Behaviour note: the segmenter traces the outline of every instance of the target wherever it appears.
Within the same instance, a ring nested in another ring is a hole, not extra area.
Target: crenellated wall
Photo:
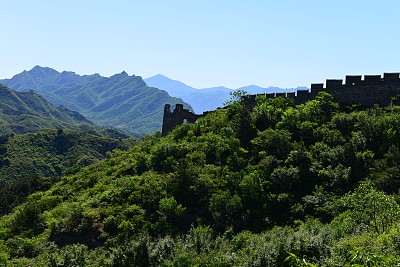
[[[318,92],[325,91],[331,94],[340,105],[345,106],[356,104],[366,107],[370,107],[376,104],[383,106],[391,105],[392,97],[400,97],[400,80],[399,73],[384,73],[383,77],[380,75],[364,75],[364,78],[360,75],[347,75],[344,83],[342,79],[327,79],[325,85],[322,83],[311,84],[311,90],[299,90],[295,93],[290,92],[286,93],[265,94],[265,97],[269,98],[280,97],[278,96],[294,98],[296,104],[300,104],[310,100],[314,99]],[[256,97],[259,95],[248,95],[242,98],[245,104],[251,108],[256,105]]]
[[[344,83],[342,79],[326,79],[325,88],[323,83],[319,83],[311,84],[311,90],[298,90],[295,94],[294,92],[280,93],[272,93],[252,95],[247,95],[242,98],[243,103],[251,109],[255,107],[256,103],[256,97],[262,95],[268,98],[282,97],[293,98],[296,104],[304,103],[315,98],[319,92],[324,91],[330,93],[341,106],[350,106],[356,104],[365,107],[371,107],[376,104],[383,106],[389,106],[392,102],[393,97],[400,98],[400,77],[399,73],[384,73],[383,77],[380,75],[364,75],[364,78],[360,75],[347,75]],[[186,122],[194,122],[199,118],[210,112],[205,112],[200,115],[195,114],[183,108],[183,105],[177,104],[175,110],[171,112],[169,104],[165,104],[162,133],[163,137],[177,126]]]

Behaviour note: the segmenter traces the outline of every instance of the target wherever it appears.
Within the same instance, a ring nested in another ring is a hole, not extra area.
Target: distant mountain
[[[61,73],[51,68],[37,66],[29,71],[25,71],[16,75],[10,79],[0,80],[0,82],[17,91],[26,91],[33,90],[55,105],[62,105],[72,110],[78,111],[90,120],[97,124],[111,126],[124,130],[134,135],[139,135],[152,133],[161,129],[164,105],[168,103],[172,104],[181,103],[190,109],[192,108],[180,99],[169,96],[167,92],[147,86],[141,77],[134,75],[130,76],[125,72],[108,77],[103,77],[98,74],[88,75],[81,76],[72,72],[65,71]]]
[[[26,92],[16,92],[7,87],[0,84],[0,135],[19,134],[24,133],[37,132],[51,128],[65,128],[79,130],[89,133],[106,136],[122,138],[127,136],[127,135],[114,129],[108,129],[96,126],[79,113],[68,109],[64,107],[56,107],[47,101],[41,96],[32,91]]]
[[[231,89],[226,87],[217,87],[200,89],[189,86],[179,81],[173,80],[165,76],[159,74],[144,80],[147,85],[164,90],[172,96],[180,98],[191,105],[196,113],[201,113],[205,111],[214,110],[219,107],[222,107],[224,102],[230,99],[230,93],[234,90],[243,90],[250,94],[282,92],[294,92],[298,89],[303,89],[307,87],[302,87],[286,89],[275,87],[271,87],[265,88],[254,85],[252,85],[235,89]]]

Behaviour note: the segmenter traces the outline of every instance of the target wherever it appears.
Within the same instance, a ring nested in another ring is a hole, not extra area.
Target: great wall
[[[245,105],[252,109],[256,104],[256,97],[262,95],[268,98],[282,97],[293,98],[296,104],[304,103],[315,98],[320,91],[325,91],[332,95],[341,106],[350,106],[356,104],[365,107],[370,107],[376,104],[383,107],[391,104],[394,98],[399,98],[400,94],[400,80],[399,73],[384,73],[383,77],[380,75],[364,75],[364,79],[359,75],[347,75],[344,84],[342,79],[327,79],[325,85],[322,83],[311,84],[311,90],[299,90],[296,92],[259,94],[255,95],[245,95],[242,99]],[[184,108],[182,104],[177,104],[173,112],[172,112],[169,104],[166,104],[164,110],[163,124],[162,131],[162,136],[165,136],[177,126],[186,122],[194,122],[199,118],[206,115],[209,111],[202,114],[195,114]]]

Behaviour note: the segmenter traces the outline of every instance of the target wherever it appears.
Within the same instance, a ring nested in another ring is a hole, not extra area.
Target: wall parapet
[[[362,106],[369,107],[375,104],[386,106],[390,104],[393,96],[400,96],[400,73],[384,73],[382,78],[382,75],[347,75],[343,83],[343,79],[328,79],[323,83],[312,83],[310,90],[298,90],[295,92],[293,97],[293,92],[289,92],[272,94],[264,94],[266,98],[282,97],[294,98],[296,104],[300,104],[313,99],[320,91],[325,91],[333,95],[336,100],[343,105],[347,105],[358,104]],[[256,97],[261,94],[256,95],[247,95],[242,98],[246,105],[251,108],[256,105]]]

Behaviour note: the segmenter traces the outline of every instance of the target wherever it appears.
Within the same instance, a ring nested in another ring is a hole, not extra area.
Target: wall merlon
[[[165,104],[164,110],[164,114],[165,112],[170,113],[170,104]]]
[[[298,97],[306,95],[309,95],[310,94],[309,90],[297,90],[296,96]]]
[[[378,82],[382,81],[382,79],[381,75],[364,75],[364,82],[367,83],[380,83]]]
[[[313,83],[315,84],[311,84],[311,93],[315,94],[316,93],[321,92],[319,91],[323,91],[324,87],[323,88],[324,84],[322,83]]]
[[[362,79],[362,75],[347,75],[346,78],[345,84],[348,85],[356,85],[361,83]]]
[[[384,73],[384,77],[385,81],[387,79],[399,79],[399,73]]]
[[[276,97],[286,97],[286,93],[276,93]]]
[[[342,86],[343,84],[343,80],[341,79],[327,79],[326,82],[326,89],[337,88]]]
[[[275,93],[267,93],[265,94],[266,98],[275,98]]]
[[[183,104],[176,104],[175,111],[182,111],[183,109]]]
[[[287,98],[295,98],[296,97],[295,92],[288,92],[286,95]]]
[[[400,82],[399,73],[384,73],[384,78],[383,78],[385,82],[385,83],[390,84],[395,83],[393,84],[398,84]]]

